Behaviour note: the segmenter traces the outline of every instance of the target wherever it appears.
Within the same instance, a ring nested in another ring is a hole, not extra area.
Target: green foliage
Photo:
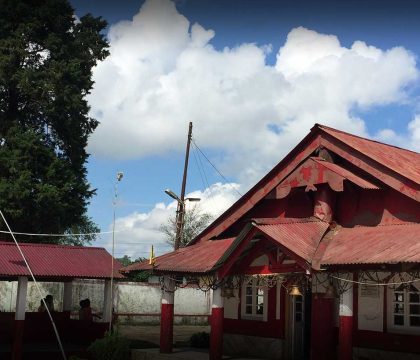
[[[130,360],[130,341],[126,338],[119,335],[115,330],[114,332],[106,332],[104,339],[99,339],[94,342],[89,346],[88,351],[93,357],[96,360]]]
[[[193,334],[190,339],[190,343],[191,347],[200,348],[209,348],[210,339],[210,335],[208,333],[204,332],[199,332],[194,334]]]
[[[89,109],[86,98],[93,86],[92,67],[108,55],[107,44],[101,32],[107,24],[101,19],[86,15],[75,23],[74,12],[67,0],[0,0],[0,207],[14,231],[37,233],[78,233],[87,229],[98,230],[86,214],[88,202],[95,192],[87,182],[85,165],[88,158],[86,151],[88,138],[99,123],[88,115]],[[80,244],[93,239],[76,237],[41,239],[41,241]],[[40,241],[39,238],[25,238],[26,241]]]
[[[210,223],[213,219],[212,215],[208,213],[203,213],[199,205],[195,205],[190,208],[186,210],[184,218],[184,226],[182,240],[180,246],[183,247],[185,246],[205,229]],[[160,226],[160,231],[165,235],[167,243],[173,246],[175,242],[177,223],[175,214],[168,219],[167,223]]]
[[[128,274],[126,274],[127,278],[132,281],[145,282],[147,282],[150,276],[151,275],[149,271],[139,271],[137,272],[131,272]],[[140,257],[132,261],[130,256],[125,255],[122,257],[117,259],[123,266],[127,266],[132,264],[138,262],[146,261],[147,259],[143,257]]]

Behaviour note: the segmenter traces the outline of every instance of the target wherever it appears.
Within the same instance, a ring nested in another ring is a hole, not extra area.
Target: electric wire
[[[198,146],[193,138],[192,137],[192,142],[193,144],[197,149],[209,163],[215,170],[226,182],[227,183],[229,183],[228,179],[220,172],[217,168],[209,159],[204,153]],[[236,192],[242,197],[243,195],[234,187],[233,187],[235,192]]]
[[[209,183],[205,170],[205,168],[200,156],[199,155],[197,150],[193,145],[193,155],[199,171],[201,179],[202,179],[203,187],[209,191],[210,195],[208,198],[209,199],[214,211],[217,212],[217,207],[214,201],[214,192],[212,188]]]
[[[197,151],[195,147],[193,147],[193,156],[198,169],[199,174],[204,188],[208,187],[207,186],[203,176],[202,171],[198,162],[197,155]]]
[[[85,233],[65,234],[45,233],[35,233],[17,232],[13,232],[11,233],[15,235],[32,236],[53,237],[62,237],[83,236],[88,236],[97,235],[112,234],[113,232],[114,231],[106,231],[104,232],[95,232]],[[3,230],[0,230],[0,233],[5,233],[9,234],[11,232]],[[120,232],[126,231],[128,230],[118,230],[114,232]]]
[[[344,282],[353,283],[361,285],[376,286],[388,286],[397,285],[408,284],[420,281],[420,278],[417,278],[410,280],[398,282],[379,283],[367,282],[363,282],[347,279],[342,278],[332,275],[328,275],[328,276],[337,280],[344,281]]]
[[[68,360],[67,359],[57,328],[50,311],[46,303],[41,290],[37,281],[27,260],[20,247],[3,213],[0,208],[0,214],[13,239],[16,246],[28,270],[35,285],[42,302],[47,312],[53,327],[62,355],[64,360]]]

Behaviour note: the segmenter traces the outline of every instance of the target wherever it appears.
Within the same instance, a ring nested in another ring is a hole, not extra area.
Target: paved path
[[[132,351],[132,360],[208,360],[208,350],[193,349],[181,346],[188,346],[187,344],[192,334],[199,332],[210,332],[210,326],[188,325],[174,325],[174,342],[182,345],[177,348],[174,348],[174,352],[171,354],[160,354],[158,349],[140,349]],[[119,330],[120,334],[125,336],[130,339],[146,341],[157,345],[159,344],[160,326],[158,325],[139,326],[127,325],[120,325]],[[223,359],[229,359],[242,360],[243,358],[224,356]],[[259,360],[261,359],[249,358],[248,360]]]

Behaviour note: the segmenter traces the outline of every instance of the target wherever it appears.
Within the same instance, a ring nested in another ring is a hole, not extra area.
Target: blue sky
[[[151,243],[155,243],[158,253],[168,250],[157,228],[175,209],[175,205],[162,191],[169,187],[179,194],[188,122],[194,122],[194,137],[198,145],[225,175],[226,183],[194,149],[191,155],[187,191],[203,198],[202,208],[216,215],[237,198],[237,191],[244,192],[288,152],[293,145],[307,134],[314,122],[325,123],[338,128],[420,151],[419,67],[420,5],[415,1],[331,1],[215,0],[179,0],[172,4],[169,0],[135,1],[92,1],[72,0],[77,16],[88,12],[107,19],[112,55],[95,70],[96,85],[89,100],[93,114],[101,123],[90,143],[89,179],[93,187],[99,189],[88,211],[104,232],[109,229],[112,219],[112,202],[116,173],[123,170],[125,177],[118,187],[117,226],[117,255],[145,256]],[[104,236],[94,245],[109,246],[109,237]]]

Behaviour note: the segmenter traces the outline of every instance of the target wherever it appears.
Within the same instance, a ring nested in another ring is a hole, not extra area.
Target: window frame
[[[388,314],[387,319],[387,327],[389,331],[395,333],[413,334],[420,335],[420,326],[410,326],[410,317],[415,317],[420,319],[420,310],[418,314],[410,313],[410,305],[412,305],[420,307],[420,291],[419,286],[414,283],[410,283],[408,286],[403,289],[388,289],[387,297],[388,303],[387,310]],[[411,285],[417,290],[418,300],[417,302],[410,302],[410,294],[415,293],[409,290]],[[404,320],[404,325],[396,325],[394,320],[394,316],[402,316]],[[395,304],[399,304],[403,305],[403,312],[399,314],[395,312]],[[395,301],[395,293],[403,293],[402,301]]]
[[[241,319],[248,320],[267,321],[268,301],[268,290],[266,286],[258,285],[258,278],[253,278],[249,280],[242,283],[241,292]],[[263,300],[263,314],[256,314],[256,308],[257,304],[256,302],[258,289],[261,289],[263,292],[262,296]],[[251,284],[252,294],[251,293],[252,301],[252,314],[246,313],[246,306],[247,308],[246,298],[250,296],[249,293],[247,296],[246,290]]]

